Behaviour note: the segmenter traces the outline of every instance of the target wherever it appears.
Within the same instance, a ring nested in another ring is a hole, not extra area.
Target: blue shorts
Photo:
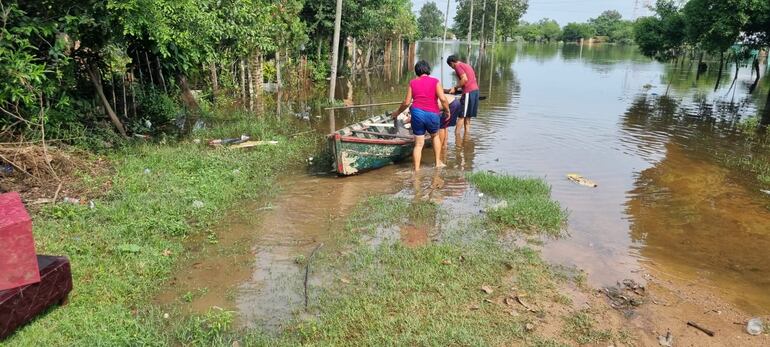
[[[462,96],[461,100],[463,107],[464,112],[459,117],[467,117],[471,118],[476,117],[478,113],[479,101],[479,90],[475,90]]]
[[[426,133],[433,134],[437,133],[439,129],[441,116],[437,113],[430,112],[414,107],[410,108],[411,116],[411,125],[414,135],[420,136]]]

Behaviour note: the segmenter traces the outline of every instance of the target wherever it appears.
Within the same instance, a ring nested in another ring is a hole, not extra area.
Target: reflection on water
[[[544,177],[553,185],[553,196],[570,210],[569,238],[546,243],[543,252],[549,260],[586,269],[594,285],[614,284],[619,279],[636,277],[636,270],[645,264],[685,278],[698,278],[699,283],[727,294],[728,299],[755,314],[768,314],[770,307],[770,258],[765,255],[770,245],[770,216],[768,197],[758,192],[762,188],[751,175],[726,168],[719,159],[734,156],[770,156],[770,146],[760,139],[748,140],[736,126],[743,118],[756,114],[757,104],[764,103],[770,79],[764,77],[758,90],[750,95],[746,92],[753,81],[750,70],[743,68],[733,84],[734,67],[725,68],[719,88],[714,90],[719,75],[712,69],[696,79],[694,63],[687,60],[674,64],[660,64],[639,55],[633,47],[511,44],[502,44],[480,58],[474,49],[470,61],[477,68],[482,95],[489,98],[483,101],[470,138],[456,144],[451,130],[448,159],[440,195],[448,207],[477,213],[466,201],[473,201],[463,174],[475,170],[490,170],[528,176]],[[405,67],[404,73],[391,79],[376,70],[354,84],[352,100],[361,103],[401,100],[411,70]],[[455,79],[450,68],[440,69],[442,55],[467,52],[464,43],[448,43],[445,52],[440,52],[441,43],[418,43],[417,58],[426,60],[434,66],[433,76],[440,77],[448,87]],[[338,112],[336,124],[340,126],[384,109]],[[571,184],[564,176],[573,171],[599,183],[597,190]],[[376,170],[365,175],[380,177],[385,173]],[[342,88],[337,93],[341,96],[351,90]]]

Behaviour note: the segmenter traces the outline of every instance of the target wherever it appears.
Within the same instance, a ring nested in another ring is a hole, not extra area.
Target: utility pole
[[[337,76],[337,70],[339,49],[339,45],[341,26],[342,4],[342,0],[337,0],[336,3],[335,26],[333,40],[333,48],[332,59],[331,74],[329,96],[330,101],[334,101],[335,97],[336,82]]]
[[[470,63],[471,49],[472,35],[473,13],[473,1],[475,0],[470,0],[470,9],[469,24],[467,40],[468,47],[467,52],[468,52],[466,60],[467,60],[467,63]]]
[[[484,50],[485,46],[485,25],[486,5],[486,0],[483,1],[482,12],[482,23],[480,37],[480,42],[479,55],[481,55],[481,52]]]
[[[496,36],[497,32],[496,30],[497,18],[498,10],[499,0],[496,0],[495,7],[494,21],[493,28],[493,41],[492,45],[495,46],[496,44]]]
[[[448,13],[450,8],[450,4],[451,0],[447,0],[447,5],[445,15],[445,25],[442,44],[441,59],[440,63],[441,69],[441,74],[440,79],[443,87],[444,67],[445,63],[444,58],[445,49],[446,45],[446,40],[448,25]]]

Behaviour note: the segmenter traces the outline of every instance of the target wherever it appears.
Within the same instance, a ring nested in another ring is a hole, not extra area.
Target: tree
[[[685,42],[685,32],[684,34],[685,21],[684,17],[677,5],[673,0],[659,0],[653,10],[657,14],[653,16],[640,18],[635,25],[634,32],[634,39],[642,53],[647,56],[662,60],[669,60],[679,54]]]
[[[748,7],[749,2],[745,0],[689,0],[682,9],[684,15],[687,38],[690,43],[698,45],[708,52],[717,53],[724,52],[737,42],[742,29],[749,19]]]
[[[552,41],[559,40],[562,35],[562,31],[557,21],[546,18],[542,18],[538,23],[538,26],[542,35],[543,40]]]
[[[596,31],[596,35],[601,36],[610,36],[614,31],[618,30],[621,25],[622,19],[622,15],[618,11],[612,10],[608,10],[599,15],[597,18],[593,18],[588,21],[594,26]]]
[[[515,32],[520,18],[526,11],[529,3],[525,0],[509,0],[507,1],[500,1],[498,7],[497,32],[497,36],[504,40],[511,37]],[[468,33],[468,29],[470,18],[470,6],[471,0],[457,0],[457,12],[454,19],[453,33],[459,37],[466,37]],[[486,9],[482,9],[482,2],[478,0],[474,1],[474,16],[482,16],[483,11],[490,15],[494,14],[495,8],[495,1],[486,1]],[[479,37],[482,24],[480,20],[474,20],[473,25],[472,32],[475,38]],[[485,35],[491,37],[494,35]]]
[[[589,39],[595,36],[596,32],[595,28],[591,24],[585,23],[569,23],[564,27],[562,35],[564,41],[577,41],[581,39]]]
[[[443,29],[444,15],[439,9],[435,2],[431,1],[423,5],[423,6],[420,10],[420,15],[418,21],[418,26],[419,36],[422,38],[435,38],[443,36]]]

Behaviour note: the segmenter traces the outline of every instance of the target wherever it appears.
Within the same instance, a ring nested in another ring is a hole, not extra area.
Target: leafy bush
[[[140,91],[137,96],[137,119],[133,119],[129,124],[129,128],[135,132],[157,132],[160,128],[169,123],[179,116],[181,109],[178,103],[168,95],[161,92],[153,88]]]

